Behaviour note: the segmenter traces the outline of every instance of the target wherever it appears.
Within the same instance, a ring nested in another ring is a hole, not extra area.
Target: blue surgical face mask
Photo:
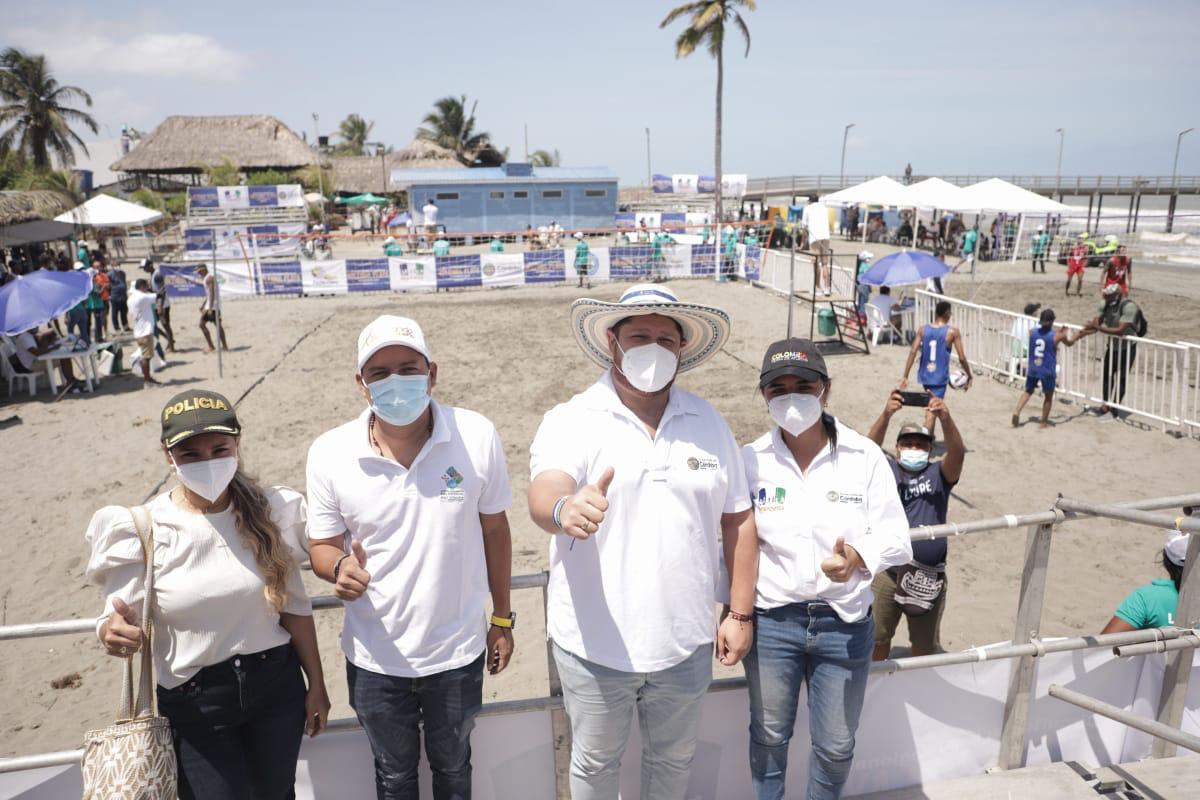
[[[430,402],[429,387],[429,378],[427,374],[403,376],[394,374],[366,385],[371,398],[371,408],[378,417],[389,424],[396,426],[404,426],[412,423],[422,414]]]
[[[902,468],[911,471],[921,471],[925,469],[929,462],[929,452],[924,450],[916,449],[903,449],[899,451],[899,462]]]

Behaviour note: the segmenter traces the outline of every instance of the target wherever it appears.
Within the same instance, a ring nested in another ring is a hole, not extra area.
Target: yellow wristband
[[[490,624],[502,628],[510,629],[514,627],[514,620],[510,618],[493,615],[490,618]]]

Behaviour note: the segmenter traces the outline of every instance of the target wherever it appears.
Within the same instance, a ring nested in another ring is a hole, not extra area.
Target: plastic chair
[[[890,320],[885,318],[878,306],[869,302],[865,305],[868,323],[868,329],[872,338],[872,345],[877,346],[881,334],[886,332],[891,343],[896,342],[896,337],[903,338],[902,333]]]
[[[15,355],[17,351],[15,346],[5,337],[0,337],[0,372],[7,381],[9,396],[12,396],[14,383],[20,380],[25,380],[27,384],[30,398],[36,395],[37,380],[43,373],[36,371],[28,373],[17,372],[12,366],[9,359],[11,355]]]

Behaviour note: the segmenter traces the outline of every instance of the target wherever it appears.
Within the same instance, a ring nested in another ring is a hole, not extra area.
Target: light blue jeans
[[[647,673],[634,673],[608,668],[575,656],[555,644],[553,650],[563,689],[566,710],[571,723],[573,740],[570,770],[570,785],[572,800],[617,800],[621,759],[627,743],[635,707],[639,717],[642,745],[641,800],[683,800],[697,743],[703,700],[712,678],[712,644],[701,645],[687,660],[666,669]]]
[[[838,800],[851,768],[856,733],[863,704],[874,639],[874,621],[871,615],[857,623],[844,623],[827,603],[815,602],[793,604],[769,610],[756,610],[755,642],[744,661],[750,699],[750,770],[757,800],[783,800],[789,747],[793,732],[802,682],[807,682],[811,750],[807,796],[808,800]]]

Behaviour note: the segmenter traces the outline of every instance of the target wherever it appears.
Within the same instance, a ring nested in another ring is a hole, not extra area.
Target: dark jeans
[[[227,661],[204,668],[185,683],[172,689],[157,688],[160,714],[170,719],[179,769],[179,800],[291,800],[294,796],[295,771],[304,727],[306,686],[294,647],[290,643],[258,653],[237,656]]]
[[[424,730],[426,755],[433,774],[433,793],[435,800],[468,800],[471,796],[471,758],[470,735],[481,706],[484,657],[482,653],[477,660],[466,666],[419,678],[396,677],[364,670],[347,661],[347,674],[350,703],[368,737],[374,756],[378,800],[415,800],[419,797],[417,776],[420,748],[420,728]]]
[[[88,309],[88,315],[92,323],[94,332],[93,336],[93,340],[99,342],[104,341],[104,332],[106,313],[104,306],[96,309]]]
[[[128,319],[127,300],[111,300],[111,315],[112,325],[115,333],[116,331],[129,328]]]
[[[91,341],[89,326],[90,318],[87,310],[82,308],[72,308],[66,313],[67,333],[76,335],[86,343],[90,345]]]
[[[1136,343],[1129,342],[1119,337],[1109,337],[1108,344],[1105,351],[1102,369],[1103,396],[1106,403],[1120,403],[1125,395],[1127,373],[1132,366],[1136,355]]]

